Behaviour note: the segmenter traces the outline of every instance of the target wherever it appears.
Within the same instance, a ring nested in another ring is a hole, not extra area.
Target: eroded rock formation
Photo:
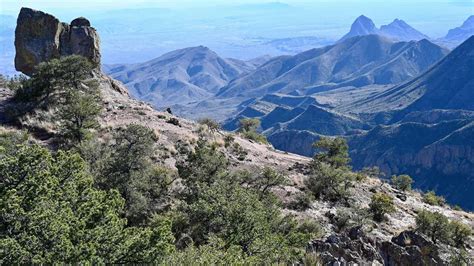
[[[16,50],[15,65],[16,69],[27,75],[31,75],[38,64],[52,59],[75,54],[83,56],[89,59],[99,68],[101,59],[100,50],[100,42],[99,37],[95,29],[90,26],[90,22],[86,19],[82,17],[73,20],[70,25],[60,21],[55,17],[46,13],[28,8],[22,8],[18,17],[15,35],[15,46]]]
[[[325,265],[447,265],[446,261],[440,257],[439,248],[431,241],[425,237],[413,231],[405,231],[394,237],[389,241],[384,241],[365,235],[360,226],[352,228],[341,234],[335,234],[331,235],[325,240],[315,240],[310,242],[307,248],[307,252],[313,252],[319,254]]]

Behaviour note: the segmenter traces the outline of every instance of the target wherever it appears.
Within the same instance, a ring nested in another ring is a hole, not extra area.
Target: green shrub
[[[473,259],[470,255],[466,250],[461,248],[462,249],[456,250],[458,249],[452,249],[450,253],[449,260],[449,265],[458,266],[467,266],[472,265]]]
[[[310,208],[312,203],[314,200],[314,198],[312,194],[308,193],[301,193],[296,196],[295,200],[288,203],[287,207],[290,209],[300,211],[304,211]]]
[[[225,243],[220,240],[212,240],[219,243],[214,243],[200,246],[200,247],[191,246],[183,250],[171,254],[164,259],[159,265],[187,265],[191,266],[214,265],[253,265],[256,263],[255,258],[249,256],[242,252],[242,250],[237,246],[225,247]]]
[[[371,201],[369,205],[369,210],[372,214],[375,221],[380,222],[384,220],[385,216],[385,214],[391,213],[395,211],[394,203],[393,202],[393,198],[387,194],[383,193],[375,193],[372,197]]]
[[[22,102],[33,102],[37,104],[41,104],[47,107],[53,104],[60,102],[64,99],[64,93],[70,90],[78,91],[90,86],[95,82],[91,80],[91,72],[94,67],[88,59],[78,55],[71,55],[73,56],[62,57],[58,59],[53,59],[47,62],[43,62],[36,66],[35,72],[30,79],[20,79],[21,85],[16,89],[15,100]]]
[[[224,137],[224,146],[227,148],[229,148],[234,141],[235,140],[234,136],[230,134],[226,134]]]
[[[444,205],[446,201],[445,201],[444,197],[440,196],[437,196],[434,191],[429,191],[423,195],[423,201],[428,204],[431,205],[438,206],[442,206]]]
[[[470,237],[473,233],[471,227],[461,222],[457,221],[452,221],[450,224],[450,228],[451,240],[452,244],[457,247],[461,247],[466,243],[467,243]]]
[[[239,121],[239,127],[238,132],[255,131],[257,130],[260,125],[260,120],[259,120],[255,118],[244,118]]]
[[[346,141],[341,138],[322,138],[313,145],[318,149],[318,153],[314,156],[310,166],[311,173],[309,177],[305,182],[306,185],[316,198],[322,197],[332,201],[347,200],[349,195],[349,190],[359,175],[352,172],[351,173],[349,164],[350,160],[348,152],[348,147]]]
[[[258,133],[254,131],[245,131],[241,133],[244,138],[255,141],[256,142],[264,144],[268,144],[268,141],[265,136]]]
[[[400,190],[405,191],[411,190],[411,187],[413,183],[413,179],[408,175],[398,175],[400,176],[393,175],[391,178],[391,182],[394,187]]]
[[[446,243],[449,241],[450,233],[450,226],[448,218],[442,214],[437,212],[432,212],[423,210],[417,214],[416,220],[417,230],[418,230],[426,235],[431,238],[434,243],[441,242]]]
[[[334,168],[329,165],[325,163],[319,163],[317,164],[313,164],[313,168],[311,170],[311,175],[305,180],[305,184],[307,188],[311,191],[316,198],[323,198],[327,200],[334,201],[347,200],[349,195],[349,190],[353,185],[354,178],[354,174],[345,169],[338,168]]]
[[[99,127],[98,116],[100,115],[102,107],[100,103],[100,99],[96,92],[69,91],[66,102],[61,107],[58,115],[60,124],[61,140],[68,146],[75,146],[87,139],[91,137],[91,130]]]
[[[183,187],[180,194],[181,202],[178,207],[174,222],[177,239],[188,239],[197,246],[204,246],[210,244],[209,240],[211,236],[219,239],[226,243],[226,247],[238,246],[243,253],[262,263],[284,262],[293,263],[299,260],[304,252],[304,246],[310,238],[310,234],[298,230],[298,223],[291,217],[282,216],[277,198],[272,194],[272,188],[284,184],[285,178],[273,170],[269,168],[251,172],[246,171],[232,172],[228,170],[229,162],[223,153],[217,149],[216,145],[212,145],[203,138],[198,141],[196,148],[188,152],[185,159],[176,163]]]
[[[4,150],[0,152],[0,171],[2,178],[0,182],[0,219],[2,223],[0,230],[0,264],[94,264],[122,264],[132,261],[138,263],[151,263],[174,251],[174,241],[169,220],[152,220],[149,227],[130,227],[122,216],[124,200],[116,190],[103,191],[93,187],[93,178],[86,170],[86,165],[78,154],[60,151],[54,156],[49,151],[36,145],[28,146],[23,145],[11,154]]]

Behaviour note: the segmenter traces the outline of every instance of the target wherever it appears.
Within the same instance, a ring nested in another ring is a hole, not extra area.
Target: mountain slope
[[[474,37],[471,37],[453,51],[447,56],[423,74],[416,78],[403,84],[396,86],[384,92],[354,103],[349,105],[347,109],[356,110],[360,112],[377,112],[384,111],[388,109],[397,110],[399,115],[406,114],[410,112],[437,109],[457,109],[474,110],[474,103],[472,100],[474,96]]]
[[[413,123],[411,122],[386,126],[379,126],[364,134],[350,137],[351,154],[353,165],[358,169],[368,165],[377,166],[388,175],[406,173],[415,178],[415,186],[424,190],[434,190],[447,198],[449,202],[460,205],[469,209],[474,209],[474,198],[471,192],[474,187],[474,175],[472,171],[474,164],[474,144],[471,139],[474,131],[474,121],[470,120],[457,120],[445,121],[434,124]]]
[[[447,54],[447,50],[436,45],[426,40],[415,42],[394,42],[377,35],[366,35],[348,39],[335,45],[311,50],[292,56],[283,56],[272,59],[252,72],[233,81],[219,91],[217,96],[221,98],[241,96],[246,97],[260,97],[268,93],[284,93],[298,95],[302,95],[313,86],[342,83],[346,86],[354,86],[358,87],[373,84],[395,84],[416,76]]]
[[[474,15],[471,15],[466,19],[462,25],[453,29],[449,30],[446,36],[439,41],[449,47],[455,47],[466,40],[473,35],[474,35]]]
[[[396,40],[405,41],[415,40],[428,39],[429,37],[423,34],[414,28],[409,25],[404,21],[399,19],[395,19],[394,21],[387,25],[382,25],[380,28],[380,33],[385,36]]]
[[[161,107],[191,102],[204,99],[212,95],[220,88],[224,86],[231,80],[253,69],[254,65],[238,60],[222,59],[217,54],[206,47],[200,46],[173,51],[153,60],[140,64],[128,65],[110,66],[106,70],[112,77],[121,81],[128,87],[132,95],[139,99],[152,103],[155,107]]]

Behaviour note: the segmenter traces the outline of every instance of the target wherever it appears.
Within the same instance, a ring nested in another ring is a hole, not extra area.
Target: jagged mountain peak
[[[355,20],[351,26],[350,32],[343,36],[340,41],[342,41],[352,37],[364,35],[375,34],[381,35],[394,40],[403,41],[419,40],[424,39],[428,37],[411,26],[403,20],[398,18],[395,19],[390,23],[386,25],[382,25],[379,30],[371,19],[363,15],[361,15]]]
[[[371,19],[364,15],[360,15],[360,16],[356,18],[354,22],[352,23],[350,31],[346,35],[342,37],[340,41],[353,37],[363,35],[373,34],[378,32],[378,30],[374,23]]]

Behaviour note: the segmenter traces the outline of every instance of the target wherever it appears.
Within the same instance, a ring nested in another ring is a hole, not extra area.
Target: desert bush
[[[305,243],[310,239],[311,234],[304,231],[299,231],[298,223],[293,218],[284,216],[280,213],[279,202],[271,191],[273,187],[280,186],[285,179],[272,169],[265,169],[250,172],[246,171],[232,172],[228,170],[228,161],[224,154],[214,145],[201,138],[194,149],[189,151],[184,159],[176,164],[183,186],[180,195],[182,201],[173,217],[176,235],[176,239],[188,239],[196,246],[205,246],[210,244],[209,240],[212,236],[226,243],[226,247],[239,247],[244,254],[262,263],[283,262],[291,263],[299,260],[304,252]]]
[[[449,241],[450,233],[450,226],[448,218],[442,214],[437,212],[433,212],[422,210],[417,215],[416,220],[417,230],[423,233],[429,237],[434,243],[441,242],[446,243]]]
[[[446,201],[445,201],[444,197],[440,196],[437,196],[435,192],[433,191],[429,191],[423,195],[423,201],[429,205],[442,206],[444,205]]]
[[[312,203],[314,199],[313,195],[310,193],[303,193],[305,192],[298,194],[295,199],[287,204],[287,208],[294,210],[300,211],[304,211],[310,208]]]
[[[305,184],[315,197],[319,198],[322,197],[328,200],[335,201],[343,200],[347,201],[349,194],[349,190],[353,185],[358,175],[350,171],[348,148],[346,141],[341,138],[322,138],[318,141],[314,145],[318,150],[310,164],[310,169],[311,173]]]
[[[87,92],[77,91],[70,91],[67,95],[65,104],[61,106],[58,114],[60,126],[61,141],[68,146],[75,146],[87,139],[91,137],[91,130],[99,127],[98,118],[102,109],[100,102],[100,97],[96,92],[91,91]]]
[[[393,199],[390,195],[383,193],[375,193],[372,197],[371,201],[369,205],[369,210],[372,214],[375,221],[380,222],[384,220],[386,214],[394,212],[395,210]]]
[[[450,233],[451,237],[450,238],[453,245],[457,247],[462,247],[466,243],[468,243],[468,241],[473,232],[472,228],[470,226],[458,221],[453,221],[451,222],[450,223]]]
[[[394,187],[400,190],[404,191],[411,190],[411,187],[413,183],[413,179],[408,175],[402,175],[396,176],[398,175],[393,175],[391,178],[391,182]]]
[[[313,145],[318,151],[313,158],[313,164],[318,164],[323,163],[327,164],[333,168],[338,169],[342,169],[349,170],[350,168],[349,164],[351,160],[349,156],[349,148],[345,139],[339,137],[335,138],[329,138],[323,137],[318,141],[313,144]]]
[[[208,118],[204,118],[199,120],[198,121],[199,124],[207,126],[208,129],[212,132],[217,132],[221,129],[221,125],[216,121],[212,119]]]
[[[226,134],[224,137],[224,147],[229,148],[232,144],[234,142],[235,138],[234,136],[230,134]]]

